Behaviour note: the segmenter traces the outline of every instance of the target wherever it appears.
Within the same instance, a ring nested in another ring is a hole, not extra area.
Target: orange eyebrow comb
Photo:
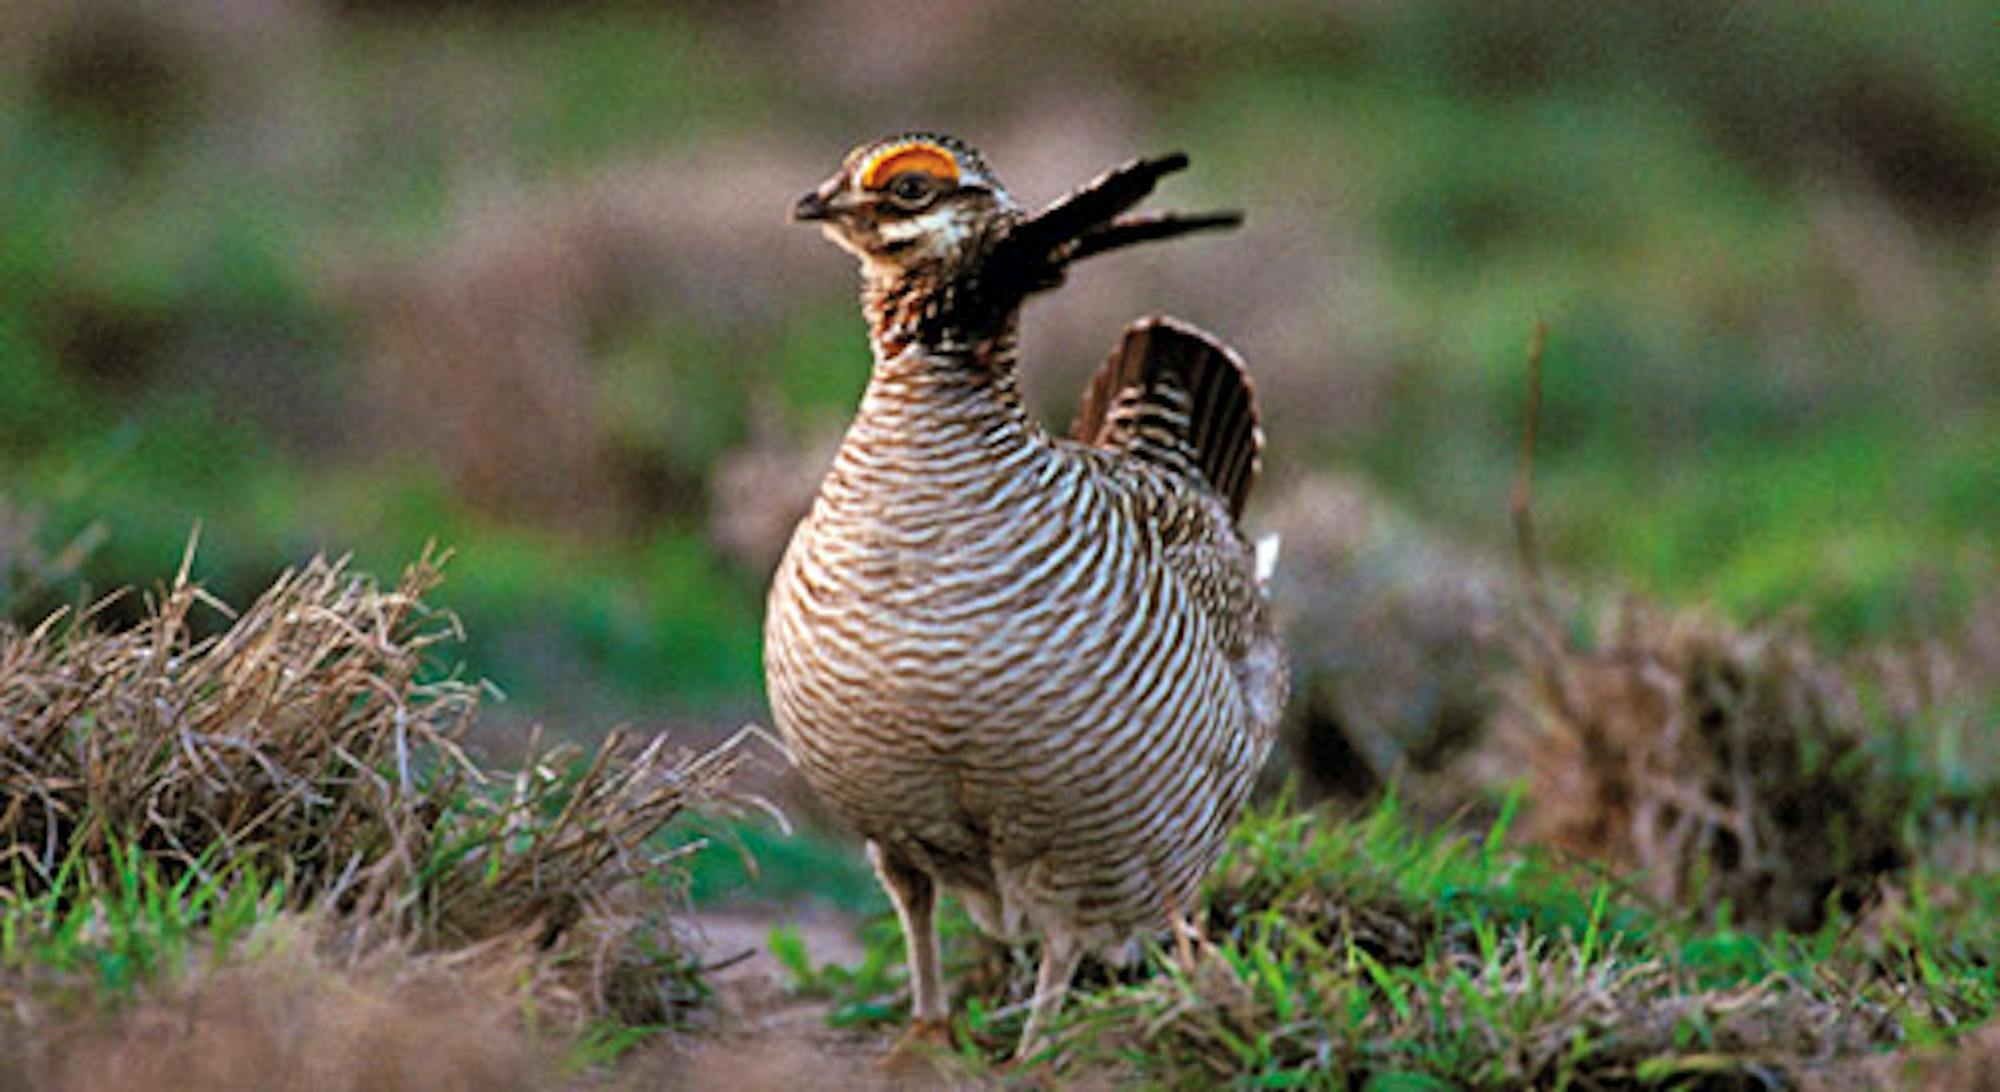
[[[865,189],[880,189],[897,175],[912,171],[919,171],[955,184],[960,177],[956,158],[946,149],[929,142],[913,141],[889,146],[879,152],[863,166],[857,181]]]

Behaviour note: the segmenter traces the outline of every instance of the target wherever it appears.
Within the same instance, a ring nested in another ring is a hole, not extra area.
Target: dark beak
[[[832,209],[822,191],[815,191],[802,196],[792,208],[791,219],[795,222],[811,222],[828,220],[832,214]]]

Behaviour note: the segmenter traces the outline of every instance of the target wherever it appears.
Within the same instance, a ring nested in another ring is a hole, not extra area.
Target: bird
[[[1019,316],[1028,297],[1061,285],[1075,261],[1145,242],[1239,224],[1241,215],[1132,212],[1162,177],[1189,165],[1183,153],[1129,160],[1037,211],[1018,203],[972,146],[940,133],[909,132],[862,144],[790,212],[858,259],[873,366],[857,413],[771,581],[763,659],[772,714],[789,759],[838,818],[859,832],[904,930],[912,1005],[903,1041],[948,1042],[950,1007],[941,964],[935,907],[941,891],[955,895],[982,929],[1009,942],[1041,941],[1036,979],[1016,1057],[1038,1056],[1083,955],[1130,953],[1136,938],[1184,924],[1270,749],[1289,682],[1269,596],[1276,540],[1251,541],[1240,524],[1264,445],[1252,383],[1238,354],[1194,324],[1156,314],[1133,323],[1088,385],[1069,435],[1057,437],[1026,411],[1017,385]]]

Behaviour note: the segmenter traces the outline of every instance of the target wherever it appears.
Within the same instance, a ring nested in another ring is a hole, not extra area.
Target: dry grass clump
[[[182,571],[149,600],[145,620],[125,631],[100,631],[88,615],[59,614],[29,632],[0,628],[0,870],[10,899],[81,897],[113,886],[138,863],[163,876],[223,884],[251,875],[292,907],[322,910],[343,923],[342,942],[357,955],[387,941],[439,950],[524,932],[568,976],[579,1015],[609,1009],[636,1022],[657,1022],[673,1004],[672,938],[648,937],[627,896],[661,861],[646,840],[689,806],[727,804],[721,786],[741,755],[734,742],[700,755],[678,753],[659,738],[643,744],[615,733],[591,756],[536,744],[518,772],[486,772],[464,752],[478,689],[434,670],[435,649],[458,636],[457,620],[423,602],[441,579],[441,558],[426,554],[389,588],[322,557],[282,576],[240,615],[209,596]]]
[[[526,939],[515,935],[446,953],[418,955],[401,945],[385,945],[354,961],[330,955],[329,937],[342,929],[324,918],[284,915],[263,921],[241,955],[210,973],[166,983],[139,1002],[111,1009],[31,1005],[34,1030],[8,1049],[23,1071],[0,1076],[5,1086],[65,1092],[102,1089],[241,1090],[529,1090],[551,1086],[558,1061],[546,1043],[521,1033],[521,996],[540,972],[537,955]]]
[[[1285,749],[1309,796],[1361,801],[1392,780],[1404,797],[1441,816],[1460,808],[1470,794],[1455,774],[1456,761],[1479,742],[1498,699],[1492,680],[1506,661],[1511,575],[1502,566],[1444,542],[1351,478],[1318,473],[1298,480],[1276,494],[1258,526],[1279,534],[1283,545],[1275,595],[1292,655],[1295,699],[1284,728]]]
[[[1517,831],[1528,840],[1611,862],[1634,873],[1654,897],[1669,905],[1698,900],[1710,910],[1725,900],[1740,919],[1804,929],[1816,926],[1835,893],[1851,903],[1867,893],[1875,877],[1906,862],[1900,824],[1909,804],[1890,781],[1873,775],[1864,745],[1871,723],[1848,678],[1788,625],[1742,630],[1704,612],[1668,613],[1629,602],[1607,616],[1594,650],[1581,650],[1545,631],[1523,654],[1524,667],[1484,761],[1495,781],[1522,770],[1529,782]]]
[[[1526,778],[1528,786],[1516,831],[1528,840],[1609,862],[1630,874],[1663,905],[1697,904],[1709,914],[1724,906],[1743,920],[1808,931],[1824,921],[1832,899],[1856,908],[1882,875],[1910,861],[1904,828],[1913,803],[1908,782],[1876,775],[1867,745],[1873,724],[1849,674],[1819,655],[1793,623],[1740,628],[1705,610],[1669,613],[1630,599],[1605,616],[1591,648],[1564,633],[1546,586],[1533,517],[1533,461],[1539,434],[1546,327],[1536,324],[1528,350],[1522,438],[1511,503],[1523,600],[1511,627],[1520,667],[1482,753],[1471,760],[1492,784]]]
[[[477,703],[474,687],[452,679],[418,683],[426,651],[458,635],[452,618],[423,609],[420,599],[442,576],[430,557],[411,567],[398,587],[387,591],[323,558],[284,575],[241,616],[205,594],[183,568],[171,585],[148,599],[146,619],[128,630],[97,630],[89,613],[58,612],[32,631],[0,633],[0,850],[29,883],[52,884],[58,869],[70,863],[92,887],[109,881],[111,846],[124,842],[189,869],[220,869],[249,856],[257,865],[283,869],[301,893],[333,892],[336,899],[398,888],[424,858],[420,842],[444,803],[478,777],[458,742]],[[203,636],[199,606],[228,624]]]

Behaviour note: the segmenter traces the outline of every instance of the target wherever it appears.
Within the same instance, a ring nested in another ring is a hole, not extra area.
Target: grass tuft
[[[1884,1050],[1949,1042],[1992,1015],[2000,998],[1991,968],[2000,962],[2000,890],[1921,868],[1858,918],[1839,913],[1813,932],[1750,932],[1697,910],[1661,906],[1636,884],[1537,848],[1513,848],[1507,831],[1432,830],[1393,797],[1358,817],[1293,812],[1283,800],[1240,823],[1186,933],[1148,945],[1128,968],[1086,961],[1043,1062],[1062,1075],[1165,1088],[1785,1087],[1834,1066],[1876,1067]],[[943,935],[956,998],[957,1074],[969,1080],[991,1074],[1013,1048],[1024,1018],[1033,962],[973,933],[961,913],[946,912]],[[886,921],[865,935],[868,955],[854,968],[814,966],[782,931],[772,943],[800,990],[831,999],[830,1019],[844,1025],[896,1022],[906,1007],[899,933]]]
[[[661,844],[659,831],[692,807],[727,813],[747,801],[725,790],[745,736],[699,754],[615,731],[593,751],[533,739],[518,770],[486,769],[465,750],[480,688],[439,669],[441,647],[460,638],[457,619],[425,602],[442,578],[443,557],[427,552],[388,587],[325,557],[283,574],[247,610],[235,611],[181,573],[146,599],[143,620],[122,630],[98,626],[101,609],[56,613],[31,630],[0,628],[0,970],[21,980],[36,999],[65,994],[106,1003],[188,989],[244,953],[241,941],[286,915],[308,920],[315,957],[333,968],[359,968],[393,950],[413,965],[440,966],[506,948],[518,972],[503,977],[529,1026],[593,1030],[584,1045],[600,1053],[627,1038],[619,1030],[671,1023],[705,995],[698,968],[682,948],[672,916],[685,902],[684,848]]]
[[[1937,935],[1922,943],[1833,929],[1758,939],[1659,908],[1637,889],[1561,864],[1545,853],[1507,850],[1460,832],[1424,832],[1392,801],[1353,821],[1265,812],[1246,819],[1207,890],[1204,913],[1182,943],[1148,952],[1142,973],[1074,997],[1062,1035],[1061,1064],[1080,1068],[1107,1065],[1139,1082],[1166,1087],[1628,1087],[1661,1083],[1723,1087],[1786,1079],[1830,1059],[1856,1057],[1900,1042],[1938,1038],[1993,1011],[1983,946],[1961,947],[1948,965],[1925,961]],[[1933,930],[1988,931],[1931,918]]]
[[[1823,921],[1831,899],[1855,909],[1873,892],[1877,880],[1912,860],[1904,822],[1912,807],[1912,787],[1898,778],[1878,776],[1869,740],[1879,733],[1847,670],[1817,653],[1803,633],[1784,623],[1742,628],[1704,612],[1667,613],[1630,601],[1608,616],[1591,647],[1544,627],[1522,646],[1523,669],[1508,707],[1492,727],[1493,766],[1524,772],[1530,786],[1519,832],[1528,840],[1602,860],[1636,876],[1662,905],[1699,903],[1712,913],[1809,931]]]

